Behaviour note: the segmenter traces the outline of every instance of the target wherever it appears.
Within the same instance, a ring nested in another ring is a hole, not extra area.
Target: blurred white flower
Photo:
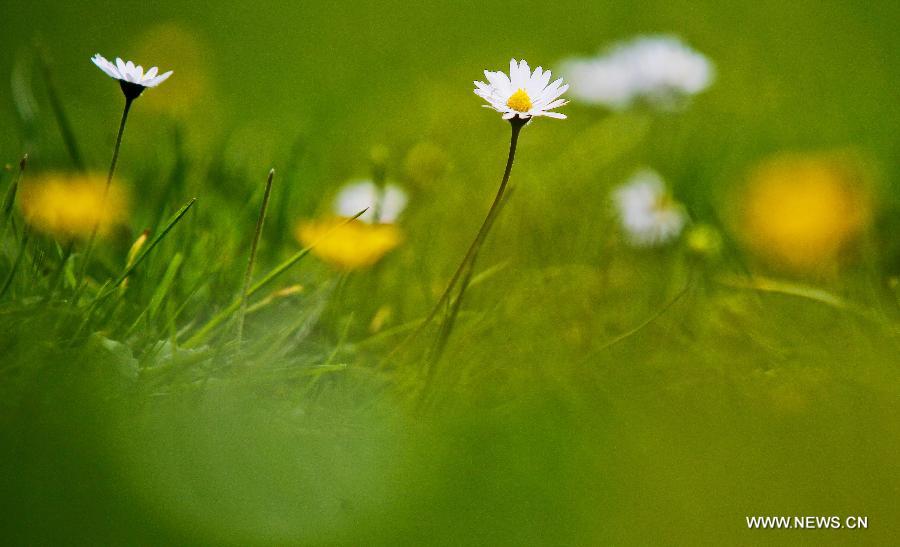
[[[125,62],[120,58],[116,58],[114,65],[98,53],[94,55],[91,59],[95,65],[111,77],[119,81],[123,91],[127,97],[136,98],[147,88],[155,87],[170,77],[174,71],[169,71],[158,75],[158,68],[154,66],[145,72],[140,65],[135,66],[132,61]]]
[[[636,246],[647,247],[661,245],[678,237],[686,224],[687,218],[683,206],[674,200],[667,190],[664,181],[658,173],[648,168],[637,172],[624,184],[614,191],[612,196],[624,231],[630,243]]]
[[[584,102],[605,105],[615,109],[623,109],[640,100],[644,100],[658,107],[669,108],[678,105],[680,100],[703,91],[712,83],[715,77],[715,70],[709,59],[689,47],[675,36],[640,36],[630,41],[617,44],[598,56],[589,58],[573,58],[566,61],[563,69],[572,85],[572,93]]]
[[[561,119],[566,119],[565,115],[550,111],[564,105],[569,101],[559,98],[570,87],[560,78],[550,83],[551,72],[538,67],[532,72],[525,60],[518,62],[513,58],[510,63],[510,76],[501,71],[493,72],[485,70],[484,74],[488,82],[475,81],[475,94],[486,100],[489,104],[484,106],[495,110],[503,114],[503,119],[510,120],[517,116],[524,120],[532,117],[543,116]]]
[[[337,215],[344,217],[352,217],[364,209],[368,208],[364,214],[360,216],[359,220],[369,223],[394,223],[406,207],[408,200],[406,192],[394,184],[387,184],[381,189],[373,182],[369,180],[358,180],[346,184],[338,193],[334,202],[334,210]]]

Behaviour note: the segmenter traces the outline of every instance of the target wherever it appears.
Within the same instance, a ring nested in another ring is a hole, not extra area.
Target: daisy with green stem
[[[105,73],[118,81],[125,99],[125,103],[118,130],[112,158],[107,177],[103,200],[105,204],[105,197],[114,176],[120,148],[127,120],[133,101],[142,95],[146,89],[158,86],[172,75],[172,70],[158,75],[158,68],[154,66],[145,72],[141,65],[136,65],[131,61],[124,62],[121,58],[116,58],[115,63],[109,61],[98,53],[91,58],[92,62]],[[93,231],[88,241],[79,285],[83,282],[96,238],[98,226]]]
[[[502,118],[510,122],[511,136],[507,162],[499,187],[491,206],[475,238],[439,300],[423,324],[428,325],[444,307],[448,307],[447,314],[442,322],[430,362],[438,361],[451,332],[466,290],[470,282],[480,248],[487,236],[500,210],[509,189],[509,182],[520,132],[533,118],[542,117],[565,119],[566,115],[553,111],[569,102],[559,97],[569,88],[560,78],[550,83],[551,73],[538,66],[533,72],[526,61],[511,59],[509,75],[501,71],[484,71],[487,82],[475,81],[475,94],[487,101],[484,106],[502,114]],[[456,297],[451,297],[457,288]]]

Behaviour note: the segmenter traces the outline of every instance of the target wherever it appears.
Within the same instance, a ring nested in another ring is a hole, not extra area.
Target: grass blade
[[[755,276],[748,279],[744,279],[734,276],[729,277],[723,277],[720,281],[723,285],[735,288],[753,290],[768,293],[782,294],[806,299],[828,305],[838,309],[844,309],[848,307],[847,303],[839,297],[826,290],[791,282],[759,276]]]
[[[178,210],[169,220],[163,230],[159,232],[128,268],[124,271],[114,283],[112,288],[118,287],[143,261],[185,215],[195,203],[197,198],[193,198]]]
[[[368,207],[333,228],[319,239],[296,253],[277,266],[256,283],[250,286],[246,294],[248,298],[266,286],[310,253],[313,248],[321,241],[325,239],[336,229],[353,221],[366,212]],[[243,299],[239,296],[224,309],[216,315],[183,344],[187,349],[202,343],[211,332],[240,308]]]
[[[173,283],[183,261],[184,255],[180,253],[176,253],[172,259],[164,274],[162,280],[157,287],[152,296],[148,308],[148,318],[152,320],[156,315],[163,300],[168,293]]]
[[[192,198],[188,203],[181,207],[170,219],[162,231],[160,231],[138,256],[131,265],[126,268],[109,288],[96,299],[97,301],[104,299],[114,292],[117,287],[131,274],[166,236],[184,216],[195,203],[197,198]]]
[[[251,245],[250,253],[242,287],[240,312],[238,317],[237,338],[237,343],[240,345],[243,335],[243,328],[247,305],[248,292],[252,277],[253,269],[257,253],[258,245],[265,219],[271,193],[273,180],[275,171],[271,169],[268,175],[265,189],[256,225],[253,239]]]
[[[161,281],[156,288],[147,306],[145,307],[132,324],[125,332],[125,338],[131,335],[141,322],[146,318],[148,323],[154,319],[164,299],[169,292],[184,258],[183,253],[176,253],[173,257],[166,270]]]
[[[28,156],[26,153],[20,161],[18,173],[9,186],[3,200],[2,207],[2,219],[0,219],[0,242],[2,242],[5,237],[14,206],[19,186],[27,164]]]

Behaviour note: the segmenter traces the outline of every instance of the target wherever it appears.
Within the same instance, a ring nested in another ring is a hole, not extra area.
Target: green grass
[[[896,510],[900,333],[900,244],[898,234],[900,119],[893,111],[900,85],[895,3],[770,2],[724,7],[716,2],[583,3],[286,3],[277,6],[80,3],[34,2],[6,7],[0,74],[7,75],[0,98],[1,191],[12,188],[20,157],[30,154],[25,180],[51,170],[107,169],[122,103],[117,86],[89,63],[90,54],[137,56],[150,24],[171,22],[194,34],[203,53],[196,71],[178,64],[189,55],[154,46],[176,75],[134,103],[117,170],[136,198],[128,226],[96,246],[83,289],[77,289],[83,246],[61,265],[66,246],[36,232],[24,244],[21,214],[13,207],[0,240],[0,281],[18,264],[0,304],[0,530],[11,543],[160,544],[537,544],[888,544],[900,531]],[[715,62],[719,79],[685,111],[612,113],[572,103],[566,121],[538,120],[523,130],[512,178],[515,189],[481,251],[473,282],[433,379],[427,384],[422,354],[437,334],[436,324],[401,346],[433,306],[476,232],[503,172],[509,128],[471,94],[471,80],[517,56],[545,66],[640,32],[676,32]],[[829,278],[794,276],[766,267],[745,253],[732,234],[733,192],[750,166],[772,152],[860,150],[876,175],[878,212],[855,261]],[[293,222],[324,211],[337,188],[348,178],[371,174],[373,148],[387,148],[387,176],[410,190],[404,244],[371,270],[340,274],[323,264],[292,238]],[[715,226],[724,235],[723,253],[711,259],[693,257],[681,243],[652,252],[627,247],[610,212],[609,191],[644,164],[661,171],[695,220]],[[868,531],[747,531],[745,515],[869,515]],[[268,170],[277,170],[250,288],[241,344],[236,336],[245,273]],[[157,110],[188,95],[176,82],[197,80],[199,70],[208,78],[204,92],[176,114]],[[59,103],[55,107],[32,44],[43,46]],[[137,260],[128,265],[127,250],[145,228],[152,234]],[[370,326],[388,308],[391,314],[376,333]],[[68,120],[61,134],[55,113],[59,106]]]

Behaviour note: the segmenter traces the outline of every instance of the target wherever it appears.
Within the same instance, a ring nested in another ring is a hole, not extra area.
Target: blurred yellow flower
[[[349,222],[344,217],[299,222],[294,233],[298,241],[305,246],[313,246],[311,252],[322,260],[341,270],[349,271],[374,265],[386,254],[398,246],[402,240],[402,234],[399,228],[392,224],[370,224],[355,220]]]
[[[107,235],[115,225],[121,223],[128,215],[128,201],[126,191],[114,182],[105,193],[106,179],[102,174],[74,174],[52,173],[44,175],[22,187],[20,204],[26,221],[36,229],[62,239],[89,237],[96,226],[99,237]]]
[[[757,166],[749,176],[739,220],[743,240],[755,253],[771,262],[799,271],[811,271],[837,262],[844,250],[857,239],[868,223],[871,215],[871,207],[868,180],[861,165],[847,156],[834,154],[800,155],[785,154],[772,158]]]

